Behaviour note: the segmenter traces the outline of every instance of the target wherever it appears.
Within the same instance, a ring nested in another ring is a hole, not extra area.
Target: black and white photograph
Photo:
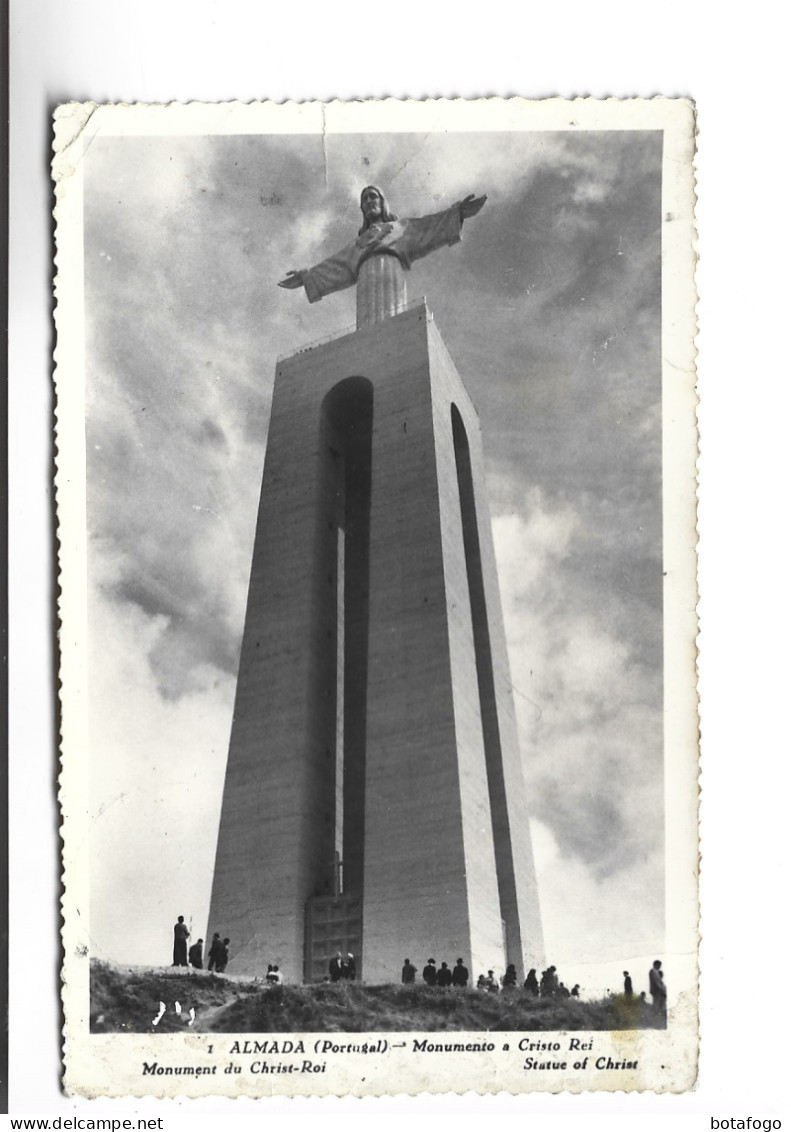
[[[694,110],[686,100],[498,100],[154,107],[62,105],[55,114],[57,478],[61,646],[66,1085],[76,1096],[188,1096],[418,1092],[430,1062],[434,1089],[686,1091],[697,1076],[697,771],[693,189]]]

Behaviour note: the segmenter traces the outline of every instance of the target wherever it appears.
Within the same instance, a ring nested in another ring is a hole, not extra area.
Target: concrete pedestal
[[[231,970],[256,975],[277,962],[289,982],[315,970],[305,956],[305,908],[309,899],[334,895],[341,875],[344,894],[362,899],[362,968],[366,982],[397,981],[406,955],[420,968],[428,956],[450,963],[462,956],[474,975],[489,968],[541,966],[543,949],[521,761],[518,746],[484,480],[478,418],[424,304],[278,363],[249,593],[208,929],[231,937]]]

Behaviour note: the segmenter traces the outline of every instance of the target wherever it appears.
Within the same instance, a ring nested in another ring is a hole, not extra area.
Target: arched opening
[[[483,570],[469,441],[460,412],[454,403],[451,407],[452,427],[472,625],[482,730],[499,896],[506,954],[520,958],[521,945],[517,939],[509,938],[509,910],[515,908],[515,880],[505,788],[500,731]]]
[[[373,385],[363,377],[349,377],[332,388],[322,401],[321,412],[316,552],[317,606],[314,641],[317,677],[312,704],[320,754],[319,771],[323,831],[321,857],[314,893],[306,910],[306,979],[315,980],[326,975],[328,959],[338,951],[354,953],[360,963],[361,923],[364,853],[364,807],[368,658],[369,574]]]

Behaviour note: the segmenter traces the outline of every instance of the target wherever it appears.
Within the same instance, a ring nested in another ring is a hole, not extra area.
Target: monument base
[[[360,894],[345,893],[337,896],[314,897],[308,900],[305,910],[305,949],[304,982],[324,982],[328,975],[330,959],[339,954],[345,958],[351,955],[355,961],[355,978],[362,979],[363,975],[362,898]]]
[[[258,975],[277,962],[287,981],[317,978],[333,951],[352,951],[368,983],[398,981],[405,955],[420,965],[430,956],[451,966],[461,956],[472,972],[541,965],[543,953],[525,793],[502,622],[477,415],[424,303],[278,362],[216,861],[209,931],[232,937],[230,970]],[[344,892],[336,898],[334,862],[340,852]],[[358,936],[352,909],[362,900],[362,936]]]

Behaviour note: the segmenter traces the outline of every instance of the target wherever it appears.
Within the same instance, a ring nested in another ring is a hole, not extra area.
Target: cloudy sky
[[[473,192],[489,194],[484,211],[465,225],[462,243],[417,263],[408,277],[410,299],[424,294],[481,418],[513,683],[526,774],[548,958],[557,964],[592,963],[663,951],[662,630],[660,311],[661,133],[615,131],[561,133],[95,137],[84,162],[90,626],[92,933],[95,954],[125,962],[168,963],[175,915],[192,919],[195,935],[205,932],[230,724],[276,355],[354,323],[353,290],[314,303],[274,285],[290,269],[308,266],[343,245],[359,227],[358,193],[367,182],[381,184],[398,216],[424,215]]]

